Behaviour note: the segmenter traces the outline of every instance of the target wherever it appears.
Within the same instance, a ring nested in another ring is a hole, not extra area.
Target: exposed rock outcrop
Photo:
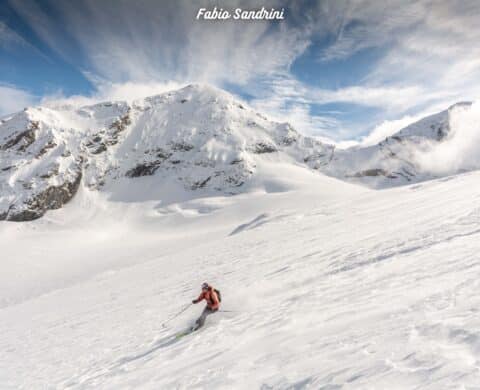
[[[28,199],[21,205],[12,205],[7,212],[0,214],[0,220],[17,221],[15,222],[29,221],[37,219],[43,216],[47,210],[52,210],[61,208],[62,206],[70,201],[76,193],[81,182],[82,174],[80,170],[72,181],[68,181],[58,186],[50,186]]]

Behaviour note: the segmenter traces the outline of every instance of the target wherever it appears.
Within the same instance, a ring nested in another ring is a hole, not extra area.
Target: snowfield
[[[288,124],[271,121],[221,90],[193,84],[179,90],[131,102],[107,102],[81,107],[37,107],[0,119],[0,349],[0,389],[417,389],[480,389],[480,249],[480,161],[478,154],[480,103],[460,103],[405,128],[376,145],[342,150],[296,131]],[[178,338],[198,317],[204,305],[188,306],[206,280],[222,291],[222,310],[208,318],[205,328]]]
[[[330,178],[298,166],[272,163],[257,166],[257,181],[269,184],[237,196],[212,196],[162,204],[157,201],[112,201],[82,184],[77,195],[62,209],[48,212],[42,219],[22,223],[0,222],[0,239],[2,255],[0,327],[0,389],[8,389],[390,389],[478,389],[480,385],[480,172],[472,172],[402,187],[376,191]],[[208,318],[204,329],[177,340],[174,335],[192,324],[204,305],[195,305],[163,328],[163,323],[196,297],[203,281],[209,281],[223,293],[222,311]]]

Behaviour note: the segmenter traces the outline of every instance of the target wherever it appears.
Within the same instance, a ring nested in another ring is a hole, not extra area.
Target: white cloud
[[[309,104],[289,100],[282,97],[276,97],[272,96],[268,98],[256,99],[250,102],[250,105],[257,110],[266,114],[272,119],[281,122],[287,122],[294,126],[294,128],[303,133],[324,138],[325,142],[334,143],[329,137],[330,133],[338,129],[338,123],[336,119],[330,116],[315,115],[311,113]]]
[[[421,88],[416,86],[402,87],[393,86],[387,87],[353,86],[355,87],[348,87],[335,90],[315,89],[311,89],[309,94],[312,100],[322,104],[336,102],[342,102],[358,104],[363,106],[380,107],[386,109],[394,109],[402,111],[409,107],[414,99],[417,102],[428,94]]]
[[[419,85],[431,93],[435,93],[440,99],[445,96],[453,104],[450,97],[457,96],[462,92],[467,95],[470,85],[480,82],[480,49],[478,45],[480,38],[480,30],[478,26],[478,19],[480,15],[480,6],[478,1],[464,1],[436,1],[431,3],[423,2],[428,8],[423,7],[421,12],[415,17],[416,23],[395,36],[395,40],[390,45],[386,54],[376,65],[366,80],[369,84],[382,85],[389,83],[409,83],[413,85]],[[386,33],[380,29],[379,34]]]
[[[248,90],[255,98],[250,101],[250,105],[261,112],[265,113],[272,119],[282,122],[288,122],[294,126],[298,131],[310,135],[329,138],[339,127],[339,122],[331,115],[313,114],[311,110],[311,99],[308,95],[307,91],[303,84],[292,78],[287,74],[273,78],[254,80],[249,86]]]
[[[274,118],[292,123],[299,131],[312,135],[320,135],[338,140],[346,140],[353,135],[352,128],[343,123],[338,118],[342,112],[323,112],[319,114],[312,114],[312,106],[333,103],[350,103],[362,106],[379,108],[387,112],[402,112],[408,108],[414,100],[416,104],[428,102],[436,98],[418,87],[371,87],[365,86],[349,87],[332,90],[318,88],[306,85],[287,75],[270,79],[261,83],[256,82],[256,87],[251,87],[256,98],[250,103],[256,108],[267,113]],[[366,142],[370,142],[389,132],[398,127],[417,117],[408,116],[397,121],[388,121],[381,125]],[[365,131],[359,126],[355,131]],[[341,145],[353,145],[344,143]]]
[[[469,107],[456,107],[451,111],[450,120],[450,134],[446,140],[435,145],[426,152],[420,151],[416,151],[416,158],[421,167],[426,171],[441,174],[453,174],[462,169],[468,170],[477,168],[480,164],[480,156],[478,153],[478,146],[480,142],[480,102],[475,102]]]
[[[28,106],[34,105],[38,100],[38,99],[27,91],[10,86],[6,85],[0,85],[0,116],[2,116],[13,113],[19,111]]]
[[[131,102],[134,100],[163,93],[167,91],[177,89],[185,85],[174,82],[162,83],[157,82],[145,83],[130,82],[120,83],[114,83],[103,80],[95,79],[96,92],[89,96],[77,95],[69,96],[65,96],[62,91],[58,91],[52,94],[43,97],[40,104],[53,108],[67,105],[77,107],[94,104],[99,102],[108,101],[124,101]]]
[[[377,126],[366,136],[361,139],[359,143],[363,146],[369,146],[374,145],[384,140],[388,137],[394,134],[402,129],[407,126],[411,124],[425,116],[423,113],[415,116],[408,115],[396,120],[388,120],[383,122]]]

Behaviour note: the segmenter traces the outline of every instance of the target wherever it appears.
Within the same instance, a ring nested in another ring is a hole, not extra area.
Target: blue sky
[[[84,103],[106,99],[129,99],[157,93],[193,82],[205,82],[229,90],[275,119],[289,121],[301,132],[327,137],[337,141],[354,140],[370,143],[423,115],[443,109],[460,100],[475,100],[480,92],[480,28],[478,24],[480,9],[478,1],[425,1],[392,0],[387,3],[375,1],[222,1],[161,1],[94,0],[63,1],[5,0],[0,3],[0,116],[32,104],[53,104],[57,102]],[[194,18],[200,7],[212,8],[215,4],[226,9],[272,7],[285,9],[285,21],[199,21]]]

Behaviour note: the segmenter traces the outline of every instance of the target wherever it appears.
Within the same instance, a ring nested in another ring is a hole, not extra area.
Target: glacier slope
[[[478,171],[384,191],[371,191],[319,175],[307,174],[303,168],[284,176],[296,179],[282,184],[283,192],[255,192],[234,197],[217,197],[182,202],[140,213],[134,204],[116,204],[95,200],[93,209],[84,213],[87,195],[76,198],[63,209],[48,213],[43,219],[23,224],[0,224],[0,239],[13,271],[1,275],[7,299],[0,312],[0,388],[26,388],[115,388],[258,388],[293,389],[310,388],[401,389],[476,388],[480,382],[480,326],[478,289],[480,284],[480,195]],[[223,312],[210,317],[205,329],[172,343],[171,335],[192,323],[202,307],[194,306],[164,329],[161,324],[194,297],[202,281],[209,280],[224,293]],[[41,260],[39,271],[44,284],[35,286],[36,279],[9,284]],[[69,257],[82,255],[93,268],[88,274],[75,271]],[[27,241],[31,248],[22,268],[15,266]],[[63,269],[47,263],[63,258],[67,261]],[[115,263],[116,257],[122,253],[128,258]],[[264,177],[272,177],[267,164]]]

